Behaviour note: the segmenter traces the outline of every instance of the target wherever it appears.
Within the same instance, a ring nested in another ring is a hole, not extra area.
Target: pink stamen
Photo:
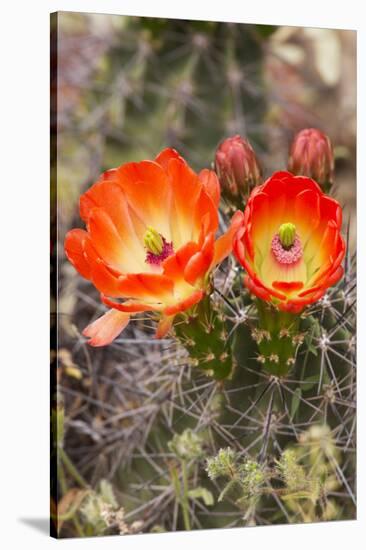
[[[280,239],[279,234],[276,234],[273,238],[271,246],[272,251],[277,261],[281,264],[291,265],[295,263],[303,256],[303,252],[300,239],[297,234],[294,241],[292,245],[289,249],[285,249],[282,245]]]
[[[163,248],[160,254],[155,254],[151,251],[147,251],[145,262],[151,265],[159,265],[168,257],[174,253],[173,244],[172,242],[167,242],[165,238],[161,235],[163,242]]]

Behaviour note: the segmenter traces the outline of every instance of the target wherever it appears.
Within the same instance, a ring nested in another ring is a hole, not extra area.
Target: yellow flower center
[[[150,252],[155,255],[159,255],[162,253],[164,246],[164,242],[162,237],[152,226],[148,226],[143,239],[144,245],[148,252]]]
[[[288,223],[283,223],[279,228],[278,233],[281,244],[283,248],[287,250],[291,248],[294,243],[296,235],[296,226],[292,223],[290,222],[286,222]]]

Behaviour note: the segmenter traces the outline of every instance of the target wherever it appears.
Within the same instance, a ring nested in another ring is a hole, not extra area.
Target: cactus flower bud
[[[301,175],[313,178],[327,192],[333,182],[334,162],[332,147],[329,137],[317,129],[310,128],[301,130],[295,137],[291,146],[288,167],[289,171],[296,175]]]
[[[222,195],[227,202],[241,208],[243,199],[246,200],[253,187],[261,183],[261,170],[255,154],[252,147],[248,141],[239,135],[236,135],[224,140],[217,149],[215,157],[215,169],[219,178],[222,191]]]

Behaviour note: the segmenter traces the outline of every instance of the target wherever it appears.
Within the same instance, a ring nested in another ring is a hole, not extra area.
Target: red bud
[[[333,181],[334,165],[334,160],[331,142],[328,136],[317,129],[312,128],[301,130],[295,137],[292,143],[288,165],[289,171],[296,175],[302,175],[313,178],[322,187],[329,188]]]
[[[239,203],[242,207],[242,199],[246,199],[253,187],[261,183],[261,170],[254,152],[249,142],[239,135],[225,139],[219,146],[216,152],[215,159],[215,169],[219,178],[223,197],[230,203]]]

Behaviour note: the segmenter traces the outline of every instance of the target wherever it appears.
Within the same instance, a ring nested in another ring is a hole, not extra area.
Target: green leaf
[[[188,497],[194,500],[201,498],[203,501],[206,506],[211,506],[214,504],[214,500],[213,496],[211,492],[205,488],[200,486],[194,489],[189,490],[188,493]]]
[[[291,419],[293,419],[299,407],[301,398],[302,391],[301,388],[297,388],[294,393],[291,404],[291,409],[290,413]]]

